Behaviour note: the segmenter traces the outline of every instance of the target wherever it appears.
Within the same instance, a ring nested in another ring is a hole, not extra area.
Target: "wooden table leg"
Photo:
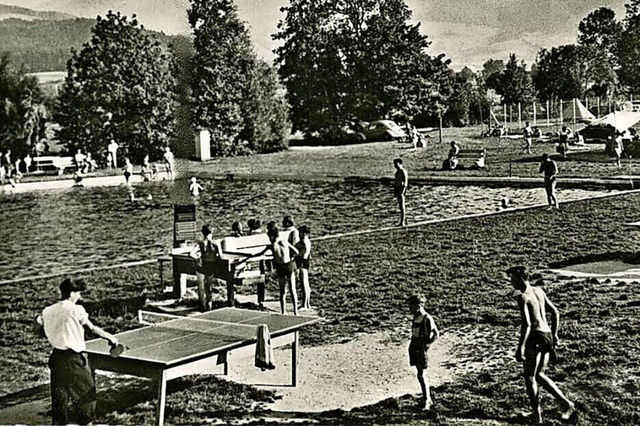
[[[158,394],[156,423],[158,426],[162,426],[164,421],[165,410],[166,398],[166,388],[167,382],[166,377],[166,373],[164,370],[160,375],[159,379],[158,390]]]
[[[227,300],[228,306],[233,307],[235,306],[235,295],[234,278],[230,278],[226,280],[227,294]]]
[[[295,387],[297,386],[297,368],[298,364],[299,344],[299,335],[298,331],[294,331],[294,340],[292,344],[292,386]]]

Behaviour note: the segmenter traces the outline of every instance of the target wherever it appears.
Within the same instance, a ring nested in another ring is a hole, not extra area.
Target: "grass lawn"
[[[346,412],[287,413],[271,424],[287,423],[299,417],[325,424],[423,424],[427,421],[453,425],[509,423],[517,420],[515,413],[528,409],[519,367],[513,356],[517,338],[519,318],[513,293],[502,271],[519,262],[530,266],[561,313],[560,345],[557,362],[548,373],[576,403],[579,411],[573,423],[593,425],[640,425],[638,393],[640,386],[640,300],[637,281],[614,282],[560,278],[549,272],[551,264],[634,256],[639,236],[624,223],[638,220],[640,195],[631,194],[598,200],[589,200],[563,205],[560,211],[531,210],[320,241],[315,242],[311,278],[314,306],[327,321],[302,332],[303,346],[341,342],[363,332],[393,331],[398,341],[407,341],[409,333],[405,297],[421,291],[443,334],[459,335],[466,344],[453,349],[457,358],[484,362],[483,369],[464,372],[453,382],[434,388],[435,410],[429,414],[415,411],[417,385],[401,398],[391,398]],[[440,173],[432,170],[446,153],[446,144],[413,152],[394,142],[312,150],[294,150],[270,155],[226,159],[203,165],[191,163],[192,171],[219,173],[257,173],[307,177],[361,175],[383,176],[392,174],[391,159],[399,155],[406,159],[412,175]],[[34,332],[34,319],[41,309],[56,299],[57,279],[30,281],[0,287],[0,344],[4,348],[0,366],[0,408],[37,396],[46,399],[48,376],[46,361],[49,350],[46,341]],[[213,418],[229,423],[255,416],[279,417],[264,405],[276,397],[274,393],[205,376],[177,380],[169,386],[167,424],[201,424]],[[159,299],[157,266],[148,265],[135,268],[95,272],[85,276],[93,289],[87,308],[96,323],[115,333],[135,326],[135,313],[146,298]],[[156,392],[149,382],[110,376],[99,383],[99,423],[141,424],[154,421]],[[474,144],[489,149],[487,174],[508,175],[509,161],[521,158],[521,141],[488,139],[478,140],[445,132],[445,142],[455,136],[464,147]],[[561,175],[600,176],[615,175],[619,170],[598,157],[585,161],[570,160],[560,164]],[[562,424],[549,395],[541,400],[547,424]],[[538,175],[536,163],[518,162],[511,166],[522,176]],[[534,145],[535,155],[551,150],[549,145]],[[465,371],[464,360],[452,367]],[[361,229],[369,221],[363,210]]]

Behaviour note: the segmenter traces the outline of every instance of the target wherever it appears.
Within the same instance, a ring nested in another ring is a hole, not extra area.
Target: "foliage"
[[[505,69],[501,72],[499,80],[500,82],[496,89],[497,93],[501,95],[503,103],[507,104],[528,103],[534,99],[534,90],[530,74],[529,74],[523,61],[518,62],[517,58],[515,54],[510,54],[509,60],[505,66]]]
[[[196,60],[193,94],[196,112],[193,121],[196,128],[210,130],[213,155],[224,156],[276,150],[285,147],[288,130],[287,111],[282,101],[281,88],[269,66],[257,59],[246,28],[238,16],[237,5],[231,0],[191,0],[191,7],[188,13],[190,25],[193,29]]]
[[[483,64],[483,68],[482,73],[486,83],[487,88],[490,89],[496,90],[499,84],[499,78],[502,72],[504,71],[505,65],[503,60],[489,59]]]
[[[130,156],[134,162],[140,162],[146,154],[153,158],[160,158],[162,150],[173,130],[175,80],[171,73],[171,58],[157,40],[145,32],[134,16],[130,21],[120,14],[109,11],[105,18],[98,16],[91,40],[85,43],[81,52],[73,51],[67,66],[67,75],[60,97],[56,118],[61,127],[59,137],[68,150],[73,151],[78,148],[102,156],[110,139],[114,139],[121,147],[123,155]]]
[[[638,53],[640,50],[640,0],[631,0],[626,6],[626,14],[623,23],[623,30],[621,34],[617,45],[618,59],[620,67],[618,73],[621,83],[632,93],[640,93],[640,70],[637,65],[638,57]]]
[[[450,92],[451,82],[447,61],[443,56],[431,57],[425,51],[429,44],[428,38],[420,33],[420,24],[410,24],[411,12],[403,0],[293,0],[288,7],[283,8],[286,17],[278,24],[279,31],[273,38],[283,43],[276,51],[280,74],[287,89],[287,98],[291,104],[293,129],[328,140],[343,136],[344,126],[350,121],[392,118],[415,119],[420,116],[433,115],[444,110],[444,101]]]
[[[591,46],[604,51],[609,55],[613,55],[622,27],[620,23],[616,21],[614,11],[606,7],[602,7],[588,14],[579,24],[578,43],[583,46]]]
[[[0,109],[0,150],[4,152],[8,149],[12,151],[14,159],[21,158],[31,151],[32,146],[43,136],[44,126],[48,113],[45,103],[44,95],[37,85],[35,78],[25,76],[23,71],[16,71],[11,65],[9,54],[5,53],[0,58],[0,98],[2,102]]]
[[[170,49],[174,58],[174,65],[173,74],[176,79],[176,97],[177,103],[175,113],[176,124],[173,143],[175,156],[186,158],[192,154],[194,145],[195,133],[192,125],[194,117],[194,105],[192,93],[192,89],[194,85],[196,64],[195,61],[195,52],[192,37],[184,35],[175,35],[171,40]]]
[[[482,123],[487,117],[488,112],[490,108],[490,102],[485,94],[487,90],[484,80],[481,76],[466,77],[461,72],[456,75],[453,91],[447,102],[448,108],[445,117],[445,123],[457,126],[465,126],[471,124],[475,124]]]

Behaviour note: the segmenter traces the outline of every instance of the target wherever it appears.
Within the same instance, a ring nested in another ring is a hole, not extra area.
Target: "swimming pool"
[[[130,202],[127,187],[77,188],[64,191],[29,193],[0,196],[0,281],[26,276],[66,272],[85,268],[118,264],[122,262],[153,258],[168,251],[172,244],[173,203],[193,202],[188,195],[187,180],[135,186],[136,201]],[[284,214],[292,215],[297,225],[306,224],[311,227],[312,237],[379,227],[393,226],[399,220],[397,207],[390,185],[330,181],[216,180],[204,177],[200,180],[206,191],[198,198],[198,226],[208,222],[216,236],[228,235],[233,220],[246,224],[248,218],[260,218],[264,227],[271,219],[280,224]],[[407,215],[409,224],[429,220],[496,211],[503,197],[508,197],[515,207],[546,203],[545,192],[541,189],[495,188],[439,186],[411,186],[407,195]],[[588,198],[613,191],[599,191],[566,189],[557,191],[560,202]]]

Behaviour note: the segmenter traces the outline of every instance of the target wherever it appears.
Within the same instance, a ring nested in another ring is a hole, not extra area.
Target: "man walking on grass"
[[[394,197],[397,199],[400,210],[400,221],[398,226],[407,226],[406,217],[406,208],[405,197],[408,184],[408,175],[407,171],[403,166],[403,162],[401,158],[397,158],[392,161],[396,170],[394,181]]]
[[[549,205],[547,209],[548,211],[555,207],[557,209],[560,207],[556,197],[555,192],[556,187],[558,170],[557,165],[549,156],[547,153],[542,155],[539,173],[544,173],[544,185],[548,203]]]
[[[562,410],[561,418],[566,421],[570,418],[575,408],[575,404],[568,399],[551,379],[545,375],[545,371],[550,355],[558,343],[559,313],[557,309],[548,298],[542,288],[531,286],[528,281],[528,274],[525,266],[513,266],[506,271],[514,288],[520,292],[516,297],[522,320],[518,345],[516,352],[516,360],[523,363],[523,373],[527,392],[532,409],[531,418],[534,423],[543,423],[539,401],[539,385],[549,392],[561,406]],[[551,327],[549,327],[546,316],[547,308],[551,314]]]

